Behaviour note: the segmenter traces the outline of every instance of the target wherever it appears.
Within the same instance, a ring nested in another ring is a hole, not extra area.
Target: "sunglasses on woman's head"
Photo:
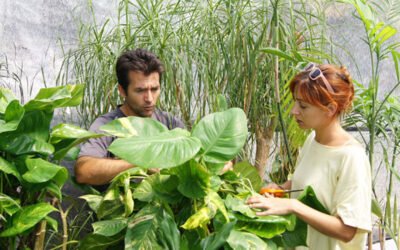
[[[323,74],[320,68],[314,63],[308,63],[304,70],[305,72],[309,72],[308,76],[309,76],[310,79],[314,81],[318,79],[319,78],[321,78],[325,85],[327,89],[330,93],[335,93],[332,87],[327,80]]]

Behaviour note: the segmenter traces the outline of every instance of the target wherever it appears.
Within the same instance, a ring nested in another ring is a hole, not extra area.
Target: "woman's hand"
[[[296,200],[284,198],[275,198],[271,195],[267,193],[264,193],[265,197],[261,196],[255,196],[251,197],[246,200],[246,204],[248,204],[250,208],[260,208],[266,210],[261,212],[256,212],[257,217],[258,216],[273,215],[283,215],[291,213],[293,213],[293,210],[294,202],[298,200]]]

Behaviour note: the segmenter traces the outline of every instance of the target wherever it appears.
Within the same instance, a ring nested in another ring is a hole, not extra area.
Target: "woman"
[[[281,215],[293,213],[308,224],[307,243],[310,249],[365,249],[366,234],[371,230],[371,181],[369,161],[362,146],[349,134],[341,127],[340,120],[344,113],[350,109],[354,93],[352,81],[344,66],[338,67],[331,65],[318,65],[311,63],[291,81],[290,87],[295,103],[291,111],[301,129],[312,129],[300,152],[292,179],[281,186],[272,183],[267,185],[268,188],[285,189],[301,189],[308,185],[312,186],[318,199],[329,211],[330,215],[322,213],[302,203],[296,199],[275,198],[271,195],[249,197],[247,203],[252,208],[263,208],[263,212],[257,212],[257,215]]]

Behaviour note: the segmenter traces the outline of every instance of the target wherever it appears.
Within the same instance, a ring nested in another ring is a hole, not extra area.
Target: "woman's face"
[[[294,116],[300,128],[305,130],[308,129],[318,129],[327,126],[331,122],[331,118],[328,114],[328,111],[311,104],[304,101],[300,93],[295,88],[294,99],[295,103],[290,112],[290,114]]]

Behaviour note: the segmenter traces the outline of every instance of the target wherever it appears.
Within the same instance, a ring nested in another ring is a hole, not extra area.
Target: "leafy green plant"
[[[90,194],[82,196],[96,213],[99,221],[92,224],[94,232],[83,239],[80,245],[81,249],[96,247],[103,249],[124,243],[126,249],[218,249],[223,246],[235,249],[241,246],[246,246],[258,249],[275,249],[279,246],[305,245],[306,224],[296,221],[295,215],[279,216],[257,216],[245,203],[247,196],[258,195],[262,183],[255,167],[249,163],[243,162],[236,164],[233,171],[218,175],[226,162],[233,159],[243,146],[248,133],[245,113],[241,109],[232,108],[225,111],[210,114],[201,119],[194,127],[192,132],[178,128],[169,131],[164,125],[153,120],[135,117],[119,118],[100,128],[108,134],[120,137],[110,145],[109,150],[117,156],[137,166],[120,174],[114,178],[110,186],[103,195]],[[308,187],[302,197],[306,203],[317,207],[318,201]],[[146,175],[146,168],[159,168],[162,172],[152,175]],[[133,181],[141,178],[141,182]]]
[[[65,168],[52,162],[60,162],[65,156],[72,157],[76,151],[75,146],[88,138],[102,136],[87,131],[72,125],[64,124],[59,124],[50,131],[50,124],[55,108],[77,106],[80,102],[82,97],[83,85],[70,85],[61,87],[41,89],[35,98],[22,106],[9,89],[0,87],[0,226],[1,230],[0,237],[0,248],[20,249],[27,248],[43,249],[47,225],[58,231],[58,222],[48,215],[56,211],[63,213],[60,203],[63,199],[61,188],[69,176]],[[67,238],[62,240],[66,245]],[[67,227],[64,222],[63,229]]]

